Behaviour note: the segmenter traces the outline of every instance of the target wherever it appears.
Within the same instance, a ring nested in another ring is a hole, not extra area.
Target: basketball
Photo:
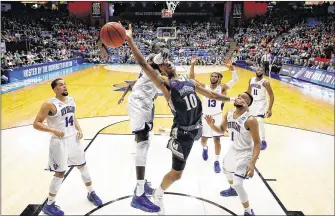
[[[124,27],[119,23],[115,22],[111,22],[107,23],[101,28],[100,35],[101,40],[104,45],[110,48],[116,48],[122,46],[126,38],[126,31]]]

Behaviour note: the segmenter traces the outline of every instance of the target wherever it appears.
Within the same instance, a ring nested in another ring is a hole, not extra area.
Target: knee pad
[[[86,183],[91,182],[91,178],[87,165],[84,166],[80,169],[78,170],[81,172],[81,176],[84,183]]]
[[[146,166],[147,153],[149,148],[150,143],[149,142],[147,139],[146,141],[138,142],[136,145],[136,164],[134,165],[139,166]]]
[[[64,180],[64,176],[63,178],[61,178],[54,176],[54,177],[50,185],[49,189],[49,193],[53,194],[57,194],[58,191],[61,185],[63,180]]]
[[[135,134],[135,139],[137,143],[141,143],[140,142],[149,140],[149,131],[145,130],[141,131]]]
[[[248,201],[248,196],[243,186],[243,179],[239,177],[235,176],[234,176],[232,188],[234,188],[236,191],[242,203],[244,203]]]

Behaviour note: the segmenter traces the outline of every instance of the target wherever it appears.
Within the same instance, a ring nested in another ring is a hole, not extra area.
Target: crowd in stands
[[[234,38],[239,45],[239,49],[235,55],[237,60],[246,60],[254,64],[259,65],[263,65],[262,57],[268,52],[271,57],[271,61],[275,67],[280,69],[282,64],[291,64],[335,72],[335,60],[334,56],[335,52],[335,19],[331,16],[321,20],[315,19],[303,19],[302,12],[296,9],[296,13],[290,13],[290,16],[285,16],[281,13],[269,13],[261,19],[256,20],[246,28],[240,28]]]
[[[292,64],[331,71],[335,71],[334,65],[335,61],[334,55],[335,51],[335,20],[333,16],[323,20],[309,20],[303,19],[303,9],[295,12],[289,12],[283,15],[283,11],[272,11],[245,24],[235,29],[234,40],[237,44],[238,49],[233,55],[233,60],[245,60],[250,63],[259,65],[263,64],[264,54],[269,53],[272,57],[274,67],[279,71],[282,64]],[[2,14],[1,21],[1,42],[6,44],[6,52],[1,51],[1,58],[2,68],[14,68],[73,58],[79,55],[85,57],[89,62],[96,63],[106,62],[100,58],[97,42],[99,35],[99,27],[93,27],[86,24],[81,20],[56,11],[46,11],[35,13],[28,12],[16,13],[7,12]],[[198,55],[198,65],[221,65],[229,49],[229,42],[225,35],[224,20],[204,21],[200,22],[186,21],[173,21],[168,24],[159,20],[151,21],[138,21],[122,20],[122,23],[132,23],[134,30],[134,36],[142,53],[147,56],[150,51],[150,43],[160,40],[164,41],[163,36],[176,37],[167,42],[175,62],[183,64],[190,64],[191,55]],[[122,47],[115,49],[108,49],[110,55],[107,63],[132,64],[136,63],[126,42]],[[157,32],[157,27],[174,27],[176,28],[162,34]]]

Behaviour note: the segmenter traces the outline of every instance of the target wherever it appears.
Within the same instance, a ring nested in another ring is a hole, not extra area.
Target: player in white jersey
[[[254,167],[259,156],[261,143],[259,135],[257,120],[252,116],[248,110],[248,108],[253,102],[253,98],[247,91],[238,96],[234,103],[236,109],[232,110],[225,114],[222,124],[218,126],[214,124],[214,119],[209,115],[205,117],[208,124],[215,132],[222,133],[228,129],[231,141],[231,145],[223,161],[223,170],[230,185],[229,189],[220,192],[220,195],[225,197],[238,195],[245,210],[244,215],[255,215],[249,204],[248,196],[243,186],[243,181],[249,177],[253,177],[254,173]]]
[[[217,133],[211,129],[204,119],[204,116],[211,115],[214,120],[216,125],[220,125],[222,121],[222,110],[225,103],[207,98],[203,96],[202,104],[203,110],[203,128],[201,140],[201,143],[203,147],[203,151],[202,156],[206,162],[208,158],[208,149],[207,142],[208,138],[213,138],[215,145],[215,153],[214,170],[217,174],[221,172],[220,163],[219,164],[220,158],[221,148],[220,137],[223,136],[223,133]],[[232,80],[231,80],[225,84],[221,83],[222,78],[222,74],[216,72],[212,73],[210,79],[211,85],[207,85],[199,82],[201,86],[207,89],[211,90],[220,94],[226,95],[228,89],[235,85],[238,80],[237,74],[230,60],[226,59],[226,66],[231,70],[232,74]],[[191,62],[190,75],[189,75],[191,79],[195,79],[194,68],[196,60],[196,57],[192,57]]]
[[[252,95],[254,99],[254,103],[253,104],[250,108],[250,112],[252,116],[256,117],[257,120],[259,124],[260,134],[262,139],[261,150],[265,150],[267,146],[267,144],[265,140],[265,130],[263,121],[265,117],[270,118],[272,115],[272,109],[274,101],[274,94],[269,81],[263,78],[264,74],[264,69],[262,68],[257,68],[256,73],[256,77],[251,78],[249,81],[248,93]],[[270,99],[270,103],[268,105],[267,94],[268,93]]]
[[[55,172],[55,174],[49,188],[49,194],[47,203],[44,206],[42,210],[46,215],[64,215],[64,212],[55,205],[55,197],[64,179],[64,175],[68,166],[75,166],[79,169],[83,181],[87,188],[88,192],[87,199],[97,206],[102,206],[102,200],[97,196],[92,187],[92,181],[86,162],[84,150],[79,140],[83,137],[83,134],[79,124],[75,116],[76,106],[74,99],[68,95],[67,87],[63,79],[59,78],[52,81],[51,86],[56,95],[55,97],[50,100],[44,102],[34,121],[33,126],[37,130],[51,133],[51,138],[49,150],[49,155],[48,170]],[[47,119],[47,125],[43,124],[44,119]]]
[[[152,190],[145,179],[145,170],[147,154],[150,145],[149,134],[153,127],[154,109],[154,101],[159,92],[156,86],[146,74],[142,70],[137,80],[138,81],[131,83],[133,84],[132,91],[128,99],[128,113],[130,121],[131,131],[135,134],[136,148],[136,157],[135,157],[137,185],[135,190],[135,194],[131,202],[131,206],[147,212],[158,212],[160,209],[148,199],[147,195],[152,195]],[[150,54],[146,59],[149,64],[154,68],[156,73],[160,75],[160,72],[157,64],[162,63],[163,59],[168,57],[170,54],[168,49],[164,48],[165,49],[152,50],[157,53]],[[158,43],[158,48],[164,44]],[[155,48],[154,44],[153,48]]]

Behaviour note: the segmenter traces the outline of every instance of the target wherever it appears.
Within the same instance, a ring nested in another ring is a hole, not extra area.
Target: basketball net
[[[176,8],[176,7],[179,3],[179,1],[166,1],[166,2],[168,8],[172,13],[173,14]]]

